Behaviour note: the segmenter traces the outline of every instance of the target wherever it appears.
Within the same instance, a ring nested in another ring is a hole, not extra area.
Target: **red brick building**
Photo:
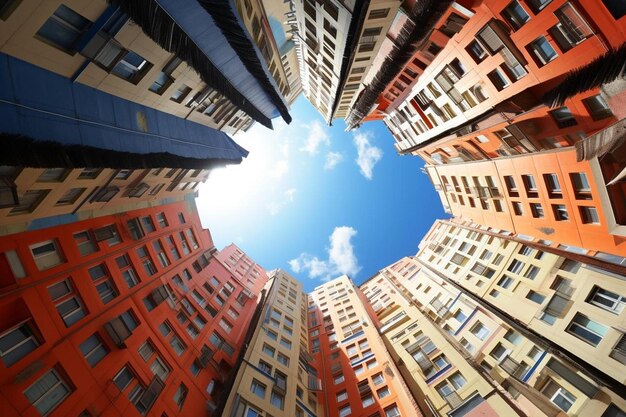
[[[234,246],[228,247],[250,263],[251,277],[244,281],[230,266],[218,260],[209,231],[202,229],[194,204],[175,203],[2,237],[0,241],[2,280],[0,291],[0,414],[4,416],[122,416],[145,415],[166,416],[207,414],[207,404],[217,405],[228,392],[227,381],[234,367],[250,321],[256,308],[258,291],[267,280],[267,274]]]

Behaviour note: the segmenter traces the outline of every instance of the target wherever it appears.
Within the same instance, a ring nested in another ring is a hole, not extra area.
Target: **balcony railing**
[[[518,378],[522,376],[526,369],[526,366],[518,362],[512,358],[508,355],[503,358],[499,364],[502,369],[510,375]]]
[[[453,409],[459,406],[463,401],[463,400],[459,394],[455,391],[453,391],[446,395],[445,398],[446,401],[452,409]]]

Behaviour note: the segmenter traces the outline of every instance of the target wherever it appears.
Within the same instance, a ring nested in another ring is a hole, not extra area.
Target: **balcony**
[[[523,365],[512,358],[508,354],[500,361],[499,365],[502,369],[510,375],[514,377],[519,378],[523,375],[527,368],[525,365]]]
[[[359,393],[362,397],[369,395],[372,391],[370,386],[367,380],[363,380],[365,381],[361,381],[358,385],[358,389]]]
[[[463,403],[463,399],[461,397],[456,391],[453,391],[445,395],[445,399],[451,409],[453,409],[457,407]]]
[[[444,317],[449,310],[446,305],[443,304],[438,298],[434,298],[430,303],[431,306],[439,318],[444,318]]]
[[[130,337],[132,333],[120,317],[116,317],[103,325],[106,331],[117,346],[121,348],[126,348],[124,341]]]
[[[407,312],[402,311],[396,315],[390,320],[383,325],[380,329],[380,333],[385,333],[385,332],[394,328],[398,325],[408,320],[409,318],[406,313]]]

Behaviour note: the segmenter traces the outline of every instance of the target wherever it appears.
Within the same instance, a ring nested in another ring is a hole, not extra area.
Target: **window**
[[[515,201],[511,203],[512,205],[513,210],[514,214],[520,216],[523,214],[522,203],[520,202],[515,202]]]
[[[59,405],[72,391],[71,387],[62,377],[56,369],[52,369],[46,373],[27,388],[24,392],[25,397],[37,410],[42,415],[46,415]]]
[[[76,52],[75,48],[78,41],[91,25],[90,21],[66,6],[61,4],[52,15],[37,32],[36,37],[43,41],[72,55]]]
[[[372,395],[371,395],[364,398],[362,398],[362,407],[365,408],[366,408],[374,404],[375,402],[375,401]]]
[[[135,250],[142,263],[144,270],[148,276],[154,275],[157,271],[151,259],[147,250],[146,246],[143,246]]]
[[[497,285],[505,289],[508,289],[514,281],[513,279],[506,275],[503,275],[499,280],[497,283]]]
[[[505,18],[515,30],[519,29],[521,27],[530,20],[530,17],[524,8],[520,4],[518,1],[512,1],[503,11],[502,13]]]
[[[98,250],[97,244],[96,243],[89,231],[82,231],[84,232],[75,233],[73,236],[75,242],[81,255],[81,256],[85,256],[95,252]]]
[[[539,203],[530,203],[530,209],[533,217],[536,218],[542,218],[545,216],[543,208],[541,204]]]
[[[89,269],[88,271],[91,278],[94,283],[100,297],[103,303],[106,304],[118,296],[118,292],[109,276],[108,271],[105,264],[100,264]]]
[[[613,113],[604,99],[601,95],[597,95],[584,99],[583,102],[589,113],[594,120],[600,120],[608,117],[612,117]]]
[[[270,401],[270,402],[273,406],[282,410],[284,409],[284,403],[285,399],[283,395],[273,390],[271,394]]]
[[[579,209],[582,221],[585,224],[600,224],[599,217],[597,210],[595,207],[584,206],[580,206]]]
[[[581,199],[585,200],[587,199],[591,199],[591,188],[589,182],[585,173],[570,173],[570,179],[573,185],[575,193],[576,199]]]
[[[78,179],[94,179],[98,177],[98,176],[102,171],[102,169],[98,168],[84,168],[81,172],[78,177]]]
[[[131,288],[138,284],[138,280],[137,275],[134,269],[131,264],[129,259],[127,255],[123,255],[115,259],[118,268],[119,268],[123,278],[129,288]]]
[[[265,398],[266,389],[267,387],[266,385],[261,383],[255,379],[253,379],[251,386],[250,391],[261,398]]]
[[[351,415],[351,409],[350,405],[346,405],[339,408],[339,417],[345,417]]]
[[[69,205],[74,204],[87,188],[71,188],[57,201],[55,205],[59,206],[64,205]]]
[[[399,417],[401,416],[400,412],[398,408],[394,403],[392,406],[385,408],[385,417]]]
[[[165,213],[161,212],[156,214],[156,218],[158,223],[161,228],[164,228],[169,226]]]
[[[81,343],[79,347],[88,364],[93,368],[95,366],[107,355],[108,351],[107,347],[103,343],[97,333],[95,333]]]
[[[564,411],[566,412],[569,410],[576,400],[576,397],[556,383],[556,382],[548,378],[548,381],[541,391],[545,395],[556,405]]]
[[[376,391],[379,399],[382,399],[390,395],[391,395],[388,387],[384,387]]]
[[[34,244],[29,246],[31,252],[34,259],[35,263],[40,271],[46,270],[64,262],[63,257],[56,240],[51,240],[47,241]]]
[[[541,35],[541,36],[532,42],[529,46],[530,49],[541,65],[545,65],[554,59],[559,55],[557,53],[548,41],[545,36]]]
[[[69,327],[85,316],[86,313],[82,305],[82,301],[79,296],[75,293],[70,279],[66,279],[48,287],[48,292],[52,301],[55,305],[58,312],[66,326]]]
[[[281,338],[280,343],[282,346],[290,350],[292,345],[291,342],[283,338]]]
[[[375,9],[371,11],[370,12],[368,19],[373,19],[384,18],[388,16],[390,10],[391,9],[388,8],[384,9]]]
[[[172,348],[177,355],[177,356],[181,356],[187,348],[180,338],[173,330],[169,322],[165,321],[158,327],[163,337],[167,339],[169,336],[169,343]]]
[[[448,379],[448,380],[456,390],[460,389],[466,384],[466,380],[460,372],[456,372],[455,374],[451,375]]]
[[[153,65],[134,52],[130,51],[126,51],[125,55],[118,61],[111,71],[111,73],[132,83],[137,84],[149,69]]]
[[[344,382],[345,379],[343,374],[338,374],[340,375],[334,375],[333,380],[334,381],[334,385],[337,385],[343,382]]]
[[[178,388],[174,395],[173,399],[174,401],[177,405],[178,406],[178,410],[182,410],[186,397],[188,393],[188,389],[185,385],[181,383]]]
[[[571,334],[589,343],[594,346],[598,345],[606,333],[608,329],[607,327],[599,323],[593,321],[578,312],[572,321],[569,325],[566,330]]]
[[[554,196],[551,195],[556,194],[560,195],[562,192],[561,188],[560,183],[556,174],[550,173],[552,174],[545,174],[543,175],[549,195],[550,194],[552,198]]]
[[[540,357],[542,355],[543,351],[535,346],[533,346],[527,355],[530,358],[534,361],[537,361]]]
[[[182,84],[172,95],[169,99],[177,103],[181,103],[187,96],[192,90],[188,85]]]
[[[289,358],[285,355],[279,352],[277,356],[277,358],[278,362],[288,367],[289,365]]]
[[[558,108],[549,112],[551,116],[554,120],[558,126],[558,127],[563,128],[575,125],[578,123],[570,110],[566,105],[562,107]]]
[[[560,221],[568,221],[569,219],[569,215],[567,211],[567,209],[565,205],[552,205],[553,215],[554,213],[555,220]]]
[[[105,226],[93,230],[94,237],[97,242],[106,241],[109,247],[121,243],[121,239],[114,224],[109,225]]]
[[[51,190],[30,190],[25,193],[19,197],[19,205],[18,205],[11,209],[10,213],[11,215],[20,214],[32,213],[37,207],[45,198],[50,191]],[[9,207],[14,205],[12,202]],[[11,190],[9,192],[13,193]]]
[[[515,274],[519,274],[521,272],[525,265],[526,264],[518,260],[513,260],[507,269],[510,273],[511,272]]]
[[[522,180],[524,184],[525,188],[527,194],[529,198],[537,197],[537,185],[533,175],[522,175]]]
[[[528,0],[528,3],[534,13],[537,14],[547,5],[553,0]]]
[[[509,352],[510,351],[506,348],[500,343],[498,343],[490,353],[490,356],[497,360],[497,361],[501,361]]]
[[[540,268],[534,265],[531,265],[528,269],[524,275],[524,277],[529,279],[534,280],[538,274],[540,270]]]
[[[620,314],[624,308],[626,301],[626,297],[622,296],[618,294],[604,289],[597,286],[594,286],[588,298],[587,297],[587,302],[616,314]]]
[[[477,63],[478,63],[484,60],[488,55],[488,54],[483,47],[478,41],[474,40],[468,46],[467,50]]]
[[[482,323],[478,321],[471,327],[470,332],[479,339],[481,340],[485,340],[485,338],[489,335],[490,331],[489,329],[485,327]]]
[[[500,69],[496,68],[496,69],[488,74],[489,79],[491,80],[497,90],[500,91],[509,86],[511,84],[510,83],[506,76],[504,75]]]
[[[338,403],[347,399],[348,397],[347,391],[345,390],[342,391],[336,394],[336,400]]]
[[[12,328],[4,332],[0,336],[0,356],[5,366],[8,367],[12,365],[27,355],[38,347],[40,343],[33,330],[32,324],[30,321]]]
[[[545,296],[532,290],[530,290],[527,295],[526,298],[536,303],[541,304],[545,300]]]
[[[275,349],[270,346],[266,344],[264,344],[262,349],[263,353],[271,357],[274,357],[275,351]]]

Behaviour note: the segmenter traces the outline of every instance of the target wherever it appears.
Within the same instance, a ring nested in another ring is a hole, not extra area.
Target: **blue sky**
[[[307,292],[324,282],[347,272],[358,285],[382,268],[407,255],[415,254],[419,242],[436,218],[447,217],[427,176],[420,171],[424,163],[417,157],[398,155],[393,146],[394,139],[382,122],[368,122],[354,132],[345,132],[343,120],[336,120],[330,128],[305,97],[300,96],[291,108],[293,122],[288,126],[275,118],[273,131],[257,124],[247,132],[234,137],[237,142],[251,152],[242,164],[216,170],[200,188],[197,202],[203,224],[210,229],[216,245],[220,249],[233,241],[265,269],[283,268],[303,282]]]

